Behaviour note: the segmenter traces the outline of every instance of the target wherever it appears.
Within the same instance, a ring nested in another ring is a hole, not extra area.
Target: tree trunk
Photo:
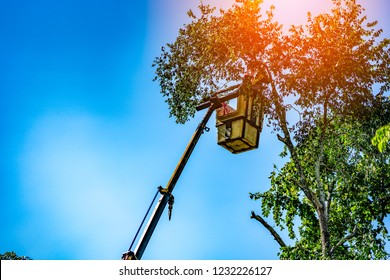
[[[330,237],[328,225],[328,215],[326,214],[325,207],[320,207],[322,208],[317,209],[318,219],[319,219],[320,233],[321,238],[322,254],[322,258],[324,259],[328,259],[329,255],[330,247]]]

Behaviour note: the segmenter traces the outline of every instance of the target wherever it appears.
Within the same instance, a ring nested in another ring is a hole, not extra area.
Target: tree
[[[381,259],[389,257],[384,246],[389,237],[384,221],[386,214],[390,212],[390,175],[389,154],[379,153],[371,143],[372,136],[375,131],[372,127],[374,122],[382,123],[390,118],[390,109],[388,105],[384,114],[366,113],[368,117],[362,120],[335,120],[329,125],[323,147],[321,166],[322,171],[319,175],[317,162],[321,133],[320,128],[313,129],[310,134],[297,148],[297,153],[304,169],[306,178],[312,180],[311,186],[318,186],[322,183],[322,188],[326,193],[325,201],[329,208],[328,212],[329,244],[328,258],[339,259]],[[251,198],[260,200],[262,205],[262,215],[268,216],[272,213],[273,219],[278,227],[282,228],[286,227],[290,238],[295,241],[294,245],[288,247],[284,241],[278,243],[281,247],[280,258],[285,259],[317,259],[322,257],[320,229],[315,210],[300,190],[299,183],[299,175],[291,158],[279,171],[276,167],[271,176],[271,187],[267,192],[251,194]],[[252,217],[267,227],[268,223],[260,216],[253,212]],[[283,240],[275,230],[274,237],[278,240]],[[285,151],[282,156],[286,155]]]
[[[4,254],[0,254],[0,259],[3,260],[31,260],[31,258],[27,256],[18,256],[15,252],[11,251],[12,252],[5,252]]]
[[[294,217],[300,217],[300,239],[290,248],[280,238],[281,258],[384,258],[383,243],[386,238],[386,229],[381,223],[389,211],[388,207],[379,207],[382,212],[375,210],[370,217],[371,227],[361,221],[362,211],[367,214],[369,204],[377,206],[388,199],[388,179],[381,183],[378,176],[364,177],[367,186],[358,185],[366,165],[377,163],[377,155],[367,147],[367,135],[374,136],[370,131],[384,125],[382,117],[368,126],[367,118],[385,106],[383,95],[390,90],[389,68],[390,55],[390,39],[380,39],[382,30],[375,29],[377,22],[367,22],[363,8],[353,0],[333,0],[333,11],[313,17],[309,12],[306,26],[291,26],[287,33],[273,18],[274,7],[263,13],[261,7],[262,0],[236,0],[236,4],[228,10],[218,10],[202,3],[199,7],[199,17],[191,9],[188,14],[192,21],[181,29],[175,42],[162,49],[162,54],[155,59],[156,76],[171,113],[182,124],[195,114],[195,107],[201,100],[209,98],[211,93],[234,83],[241,83],[249,77],[251,81],[243,94],[251,94],[262,101],[268,124],[273,127],[278,139],[285,145],[284,157],[289,155],[289,160],[282,169],[271,174],[271,189],[264,194],[253,194],[252,198],[259,198],[262,204],[262,214],[266,216],[272,211],[275,224],[280,227],[287,226],[291,238],[295,238],[294,227]],[[260,221],[274,237],[278,237],[276,229],[272,227],[259,215],[253,213],[252,217]],[[347,227],[334,216],[338,213],[352,213]],[[350,198],[354,191],[359,191],[359,199],[344,204],[340,202]],[[372,250],[369,240],[378,240],[382,243]],[[349,168],[351,177],[345,176],[341,168]],[[386,171],[386,166],[380,165],[380,172]],[[362,247],[373,253],[361,253]],[[388,165],[388,157],[381,161]],[[350,245],[341,250],[348,240]],[[337,165],[339,156],[343,165]],[[363,143],[368,150],[362,150]],[[376,239],[375,234],[383,236]],[[351,226],[356,221],[357,227]]]

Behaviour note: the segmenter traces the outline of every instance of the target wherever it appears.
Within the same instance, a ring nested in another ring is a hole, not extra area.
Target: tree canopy
[[[178,123],[184,123],[194,115],[196,105],[216,91],[233,84],[241,84],[249,75],[251,82],[247,91],[262,101],[266,118],[285,147],[284,156],[289,156],[288,162],[280,170],[276,169],[271,175],[271,188],[268,192],[252,194],[251,198],[260,199],[262,216],[253,212],[252,216],[266,227],[281,246],[281,258],[346,258],[350,259],[385,258],[389,255],[383,250],[388,234],[383,222],[384,218],[389,212],[389,154],[377,152],[371,142],[376,130],[388,123],[389,116],[386,95],[389,90],[390,39],[381,38],[382,30],[376,28],[377,22],[368,22],[363,7],[352,0],[333,0],[333,8],[330,12],[314,16],[308,13],[307,24],[298,26],[291,26],[287,32],[273,17],[274,7],[263,12],[261,0],[238,0],[229,10],[218,9],[200,3],[198,12],[188,11],[191,22],[180,29],[176,41],[162,48],[162,54],[155,59],[156,77],[171,114]],[[276,227],[287,227],[290,237],[296,241],[294,246],[286,246],[274,227],[264,220],[272,212]],[[295,224],[298,217],[300,224],[297,231]]]

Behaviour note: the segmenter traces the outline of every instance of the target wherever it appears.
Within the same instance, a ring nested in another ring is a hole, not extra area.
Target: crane
[[[212,94],[210,98],[196,107],[197,111],[207,109],[206,113],[196,129],[176,167],[170,179],[165,188],[159,187],[145,216],[128,250],[122,254],[122,260],[140,260],[152,236],[165,208],[168,204],[168,215],[170,220],[173,207],[174,199],[172,192],[194,149],[204,131],[210,131],[206,124],[214,111],[222,106],[223,103],[238,96],[240,88],[243,84],[238,84]],[[134,251],[131,250],[134,243],[156,198],[160,193],[160,197],[137,245]]]

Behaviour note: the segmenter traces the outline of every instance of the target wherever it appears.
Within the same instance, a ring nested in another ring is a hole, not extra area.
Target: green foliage
[[[27,256],[18,256],[15,252],[11,251],[12,252],[5,252],[4,254],[0,254],[0,260],[31,260],[31,258]]]
[[[176,41],[162,48],[162,54],[153,61],[156,72],[155,80],[159,81],[162,93],[170,109],[170,113],[180,124],[185,122],[195,114],[195,106],[212,92],[230,83],[241,82],[246,75],[252,75],[254,83],[264,86],[261,95],[269,101],[267,115],[269,120],[278,126],[276,107],[272,100],[289,96],[295,96],[295,105],[301,109],[301,122],[297,124],[304,132],[312,123],[313,117],[322,108],[318,106],[327,102],[329,108],[347,114],[354,112],[354,104],[369,104],[372,96],[371,91],[373,82],[381,84],[381,93],[389,89],[389,39],[376,42],[382,31],[374,28],[376,23],[366,23],[366,17],[361,15],[364,10],[352,0],[334,1],[334,8],[331,14],[322,14],[316,17],[309,16],[307,26],[292,26],[288,34],[284,33],[281,25],[274,21],[272,8],[264,13],[261,8],[261,1],[240,0],[231,9],[217,11],[208,5],[200,5],[198,14],[190,10],[188,14],[192,21],[180,29]],[[274,95],[272,89],[278,90],[279,96]]]
[[[264,219],[251,215],[267,228],[281,246],[280,258],[303,259],[356,259],[387,258],[383,243],[389,238],[383,220],[389,211],[389,154],[380,146],[384,152],[380,154],[370,142],[377,129],[387,124],[389,119],[388,103],[383,97],[390,89],[390,39],[379,39],[383,30],[375,29],[377,22],[367,22],[364,9],[353,0],[333,0],[333,8],[330,13],[324,13],[314,17],[308,14],[307,24],[300,26],[291,26],[287,33],[273,18],[274,7],[264,12],[261,7],[262,1],[238,0],[229,10],[220,10],[201,4],[198,12],[188,11],[191,22],[180,29],[177,39],[162,49],[162,54],[154,60],[156,79],[160,84],[162,94],[177,122],[184,123],[195,114],[195,106],[214,92],[233,84],[239,84],[249,77],[250,83],[247,87],[255,97],[263,101],[265,115],[278,138],[285,146],[282,157],[289,157],[288,162],[279,170],[275,169],[270,178],[271,187],[268,192],[252,194],[251,198],[260,199],[262,215],[271,217],[279,229],[287,229],[290,238],[295,242],[293,246],[285,246],[275,231]],[[386,139],[387,127],[379,130],[379,135],[374,142]]]
[[[271,43],[279,44],[280,26],[272,21],[272,12],[270,11],[266,20],[261,20],[259,1],[240,1],[230,10],[220,10],[218,15],[214,14],[215,8],[201,4],[199,8],[200,16],[196,16],[191,10],[188,14],[192,18],[192,22],[179,30],[179,35],[174,43],[167,44],[167,49],[163,47],[161,56],[156,58],[153,65],[156,69],[156,79],[160,83],[161,91],[169,106],[171,115],[176,117],[177,122],[184,123],[195,114],[195,106],[212,92],[224,85],[242,80],[247,73],[257,73],[261,67],[261,60],[263,56],[272,57],[279,55],[269,48]]]
[[[372,140],[372,144],[376,146],[377,146],[379,151],[382,152],[386,149],[387,145],[390,140],[390,123],[382,127],[377,130],[375,135],[373,139]]]

